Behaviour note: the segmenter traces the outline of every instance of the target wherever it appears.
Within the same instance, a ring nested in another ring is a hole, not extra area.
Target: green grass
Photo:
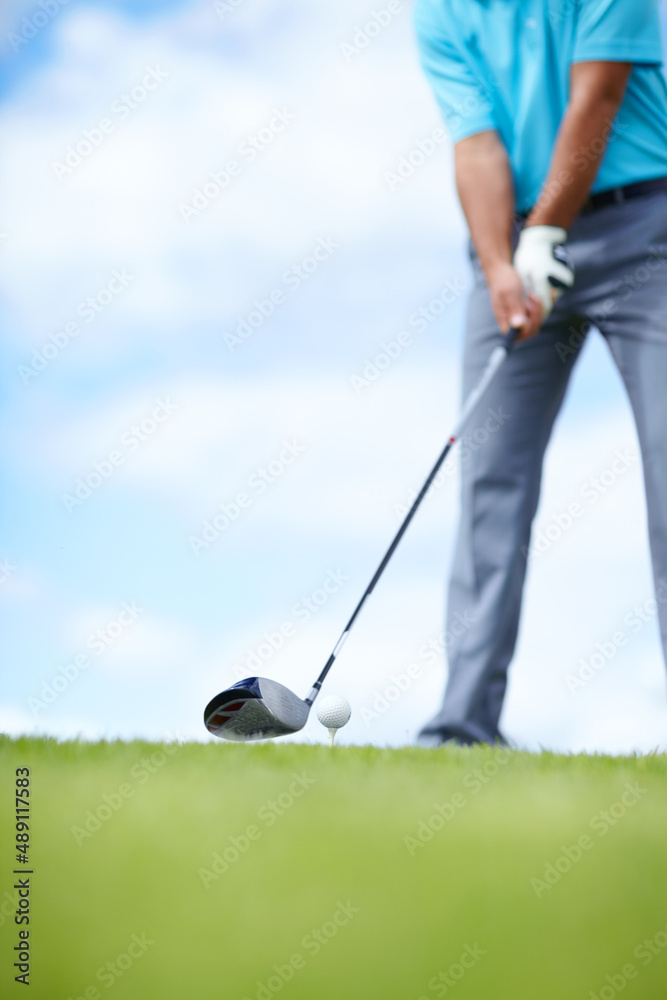
[[[170,745],[168,755],[159,746],[137,742],[92,744],[1,738],[0,995],[41,1000],[112,996],[114,1000],[267,999],[273,995],[290,1000],[414,1000],[444,996],[462,1000],[590,1000],[590,993],[608,1000],[619,991],[625,1000],[664,1000],[667,990],[667,854],[667,757],[621,758],[512,754],[499,765],[491,748],[433,751],[279,745]],[[13,786],[16,767],[31,769],[31,987],[13,983],[12,956],[19,928],[13,923]],[[590,846],[548,889],[533,883],[585,834]],[[453,815],[420,848],[414,845],[437,805],[454,802]],[[126,953],[133,934],[146,941],[119,977],[97,972]],[[118,808],[85,838],[85,817],[103,807],[105,793]],[[468,947],[468,965],[462,979],[436,980],[454,964]],[[297,969],[287,983],[274,979],[271,993],[261,987],[294,957]],[[627,795],[612,827],[594,818]],[[228,869],[215,873],[213,857],[227,851]],[[621,987],[622,970],[630,962],[637,973]],[[304,775],[302,794],[295,798],[294,775]],[[278,816],[267,803],[274,801],[286,808]],[[140,763],[156,754],[151,773]],[[243,848],[234,861],[231,837]],[[242,840],[249,826],[255,839]],[[641,944],[651,940],[655,955]]]

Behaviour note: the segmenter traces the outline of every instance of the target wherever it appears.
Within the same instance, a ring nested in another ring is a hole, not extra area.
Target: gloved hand
[[[521,279],[526,293],[532,293],[540,300],[543,310],[542,320],[546,319],[556,301],[566,288],[571,287],[574,281],[574,269],[570,255],[564,245],[567,238],[566,230],[561,227],[542,225],[524,227],[520,234],[518,245],[513,260],[513,265]]]

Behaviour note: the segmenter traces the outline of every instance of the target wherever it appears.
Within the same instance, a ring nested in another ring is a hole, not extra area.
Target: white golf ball
[[[321,724],[329,729],[338,729],[346,725],[350,718],[351,714],[351,709],[350,705],[346,699],[342,697],[334,695],[327,695],[317,702],[317,715]]]

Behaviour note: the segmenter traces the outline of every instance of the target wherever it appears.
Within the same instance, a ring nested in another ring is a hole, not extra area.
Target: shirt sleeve
[[[662,61],[661,29],[659,11],[659,0],[579,0],[579,6],[572,63],[600,60],[627,62],[637,64],[660,65]]]
[[[497,129],[492,103],[483,82],[477,79],[470,66],[455,45],[426,3],[421,0],[416,6],[414,20],[421,63],[442,112],[445,125],[454,143],[479,132]]]

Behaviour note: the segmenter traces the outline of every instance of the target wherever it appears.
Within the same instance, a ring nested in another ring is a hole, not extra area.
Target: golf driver
[[[329,658],[305,700],[300,698],[286,687],[273,680],[260,677],[250,677],[236,683],[213,698],[204,711],[205,726],[213,735],[231,741],[241,742],[272,738],[297,732],[305,726],[310,709],[366,600],[372,592],[450,451],[465,429],[486,389],[511,351],[520,332],[518,328],[511,328],[500,345],[493,350],[478,383],[471,392],[463,407],[456,426],[399,528],[370,582],[345,627]]]

